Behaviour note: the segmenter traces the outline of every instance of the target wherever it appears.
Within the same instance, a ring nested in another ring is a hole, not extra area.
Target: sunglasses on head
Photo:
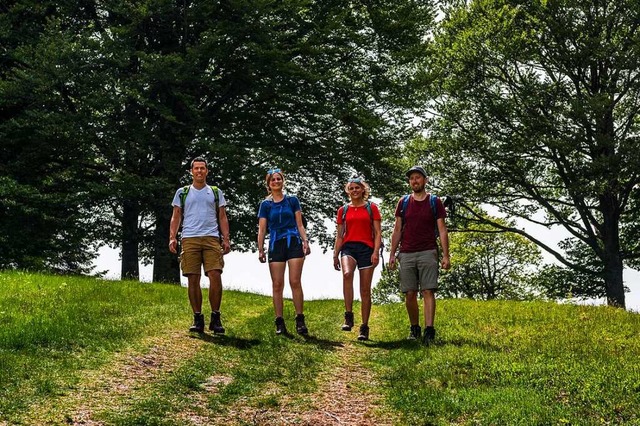
[[[348,180],[348,183],[361,183],[362,181],[363,180],[359,177],[353,177]]]
[[[281,169],[279,168],[273,168],[275,169],[271,169],[266,172],[270,175],[274,174],[275,173],[281,173]]]

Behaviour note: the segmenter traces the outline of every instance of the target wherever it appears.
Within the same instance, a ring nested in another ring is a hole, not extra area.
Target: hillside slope
[[[540,302],[478,302],[463,300],[439,300],[436,322],[438,334],[435,346],[425,347],[405,339],[409,329],[403,304],[373,306],[370,342],[357,342],[357,332],[341,332],[343,304],[336,300],[311,301],[304,305],[311,337],[275,336],[270,297],[227,291],[223,297],[223,315],[227,336],[196,335],[186,332],[190,318],[186,290],[173,286],[2,272],[0,282],[0,424],[147,424],[151,425],[270,424],[640,424],[640,370],[636,363],[640,353],[640,315],[610,308],[563,305]],[[294,311],[287,301],[286,320],[292,330]]]

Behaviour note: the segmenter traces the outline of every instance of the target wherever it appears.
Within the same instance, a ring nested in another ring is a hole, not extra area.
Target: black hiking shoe
[[[214,311],[211,315],[211,321],[209,327],[210,330],[215,334],[225,334],[225,329],[222,325],[221,320],[221,315],[219,311]]]
[[[344,315],[344,324],[340,328],[344,331],[351,331],[351,330],[354,325],[354,316],[353,312],[345,312]]]
[[[420,339],[421,335],[421,327],[418,325],[411,325],[410,332],[409,337],[408,335],[408,340],[416,340]]]
[[[194,320],[193,324],[189,329],[190,332],[204,333],[205,324],[204,315],[200,313],[194,313]]]
[[[433,343],[435,339],[436,331],[434,327],[430,326],[429,327],[425,327],[423,338],[423,344],[427,346],[428,346]]]
[[[369,339],[369,329],[368,325],[363,324],[360,326],[360,330],[359,335],[357,339],[361,341],[364,341]]]
[[[276,330],[276,334],[278,335],[283,334],[287,335],[287,331],[285,323],[283,317],[276,317],[275,322]]]
[[[308,334],[308,330],[305,324],[305,317],[303,314],[299,314],[295,316],[296,326],[296,330],[298,334],[302,335],[306,335]]]

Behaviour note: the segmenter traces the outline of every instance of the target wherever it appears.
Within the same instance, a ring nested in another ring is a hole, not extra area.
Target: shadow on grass
[[[334,350],[339,347],[343,347],[344,345],[342,342],[323,339],[321,339],[311,335],[303,335],[305,342],[308,343],[315,344],[319,349],[328,350]]]
[[[244,339],[242,338],[224,335],[213,335],[205,333],[200,334],[191,334],[190,337],[200,339],[205,341],[211,343],[222,346],[231,346],[241,350],[249,349],[262,343],[259,339]]]
[[[445,341],[438,339],[428,345],[425,345],[420,341],[404,339],[392,341],[373,341],[361,342],[365,346],[389,350],[402,348],[412,350],[435,348],[449,346],[458,346],[456,347],[472,346],[491,351],[501,351],[503,348],[488,342],[481,342],[474,340],[468,340],[460,338],[458,339],[447,339]]]
[[[363,347],[364,346],[389,350],[397,349],[401,348],[405,349],[414,350],[425,348],[426,346],[422,345],[419,341],[403,339],[399,340],[391,341],[377,341],[371,340],[362,342]]]

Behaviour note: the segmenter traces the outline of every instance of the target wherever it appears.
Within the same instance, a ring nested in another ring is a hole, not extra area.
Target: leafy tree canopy
[[[447,8],[424,67],[423,79],[428,97],[436,100],[428,105],[432,114],[429,138],[434,142],[430,154],[449,192],[461,195],[468,205],[492,204],[507,216],[546,226],[561,225],[582,245],[589,248],[600,267],[593,269],[560,251],[547,246],[522,228],[497,226],[524,235],[553,254],[563,265],[601,280],[610,305],[624,306],[623,266],[636,264],[640,253],[638,245],[638,205],[640,173],[638,102],[640,94],[640,8],[637,1],[521,1],[479,0]],[[481,216],[470,207],[467,211],[469,218],[481,221]]]

